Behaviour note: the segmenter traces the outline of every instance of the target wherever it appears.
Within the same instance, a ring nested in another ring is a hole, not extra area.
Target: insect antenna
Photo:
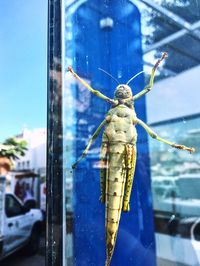
[[[135,75],[130,79],[128,81],[126,84],[127,85],[135,78],[139,75],[145,71],[142,71],[140,72]]]
[[[99,70],[103,72],[109,76],[113,79],[119,84],[118,80],[109,73],[106,71],[100,68],[98,68]]]

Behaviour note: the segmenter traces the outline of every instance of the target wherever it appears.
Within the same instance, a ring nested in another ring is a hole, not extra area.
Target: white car
[[[199,174],[186,174],[166,179],[166,177],[160,177],[158,183],[158,178],[153,179],[153,184],[152,189],[154,197],[154,210],[156,211],[165,212],[169,214],[178,214],[181,218],[194,217],[199,217],[200,213],[200,195],[199,191],[200,185],[200,178]]]
[[[0,241],[0,260],[6,257],[12,253],[23,247],[28,255],[33,255],[38,251],[40,240],[41,227],[43,219],[42,212],[38,209],[30,209],[21,203],[21,202],[15,195],[6,193],[4,196],[4,207],[0,213],[1,224]]]

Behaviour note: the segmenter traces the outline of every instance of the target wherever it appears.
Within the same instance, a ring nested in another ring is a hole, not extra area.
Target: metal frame
[[[189,30],[184,29],[180,29],[182,30],[176,32],[157,42],[152,45],[151,45],[145,49],[144,54],[145,54],[160,47],[165,45],[177,39],[182,37],[189,32],[187,31]],[[200,21],[197,22],[191,25],[191,29],[194,31],[198,29],[199,27],[200,29]]]
[[[144,55],[147,54],[152,51],[160,48],[164,46],[168,46],[174,50],[178,50],[171,43],[177,40],[186,35],[190,35],[196,40],[200,42],[200,20],[192,24],[187,21],[183,18],[173,12],[172,12],[166,8],[163,7],[151,0],[141,0],[140,2],[156,11],[169,20],[181,29],[175,32],[176,33],[171,34],[164,38],[150,45],[144,49]],[[195,62],[196,60],[196,65],[200,64],[200,59],[199,61],[197,57],[194,61],[195,55],[193,56],[192,57],[189,53],[187,54],[179,49],[179,54],[183,54],[190,58]],[[174,72],[169,69],[165,70],[170,74],[171,71],[174,76]],[[152,63],[149,63],[145,62],[146,65],[150,65]],[[138,3],[138,1],[133,1]]]
[[[47,149],[47,208],[46,239],[46,266],[61,266],[65,265],[64,261],[65,257],[64,240],[65,230],[64,207],[63,203],[64,195],[63,166],[63,148],[62,115],[62,81],[63,83],[62,74],[62,26],[62,0],[48,0],[48,102],[47,106],[48,110],[48,115]]]
[[[150,0],[141,0],[141,2],[142,2],[148,6],[152,8],[165,16],[170,20],[172,21],[177,25],[182,28],[187,30],[190,33],[196,37],[200,40],[200,35],[198,31],[198,33],[194,33],[192,28],[192,24],[191,24],[181,17],[165,8],[155,3]]]

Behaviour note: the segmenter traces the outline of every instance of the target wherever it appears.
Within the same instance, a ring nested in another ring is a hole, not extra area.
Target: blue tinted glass
[[[105,177],[109,169],[103,170],[100,158],[103,128],[90,148],[85,158],[78,164],[76,169],[72,171],[71,166],[83,152],[90,138],[105,118],[106,114],[111,107],[114,111],[114,105],[91,93],[84,84],[74,78],[72,74],[66,71],[63,106],[64,116],[64,164],[66,173],[66,184],[67,196],[66,200],[67,220],[71,226],[67,234],[67,238],[70,243],[71,251],[67,251],[68,262],[71,255],[76,265],[103,265],[105,261],[109,246],[106,242],[105,234],[109,234],[109,228],[105,224],[105,204],[100,204],[100,175]],[[72,66],[74,71],[89,85],[111,99],[114,99],[114,93],[118,84],[125,84],[135,75],[143,69],[141,42],[140,14],[136,6],[128,1],[107,1],[103,2],[95,1],[85,1],[65,6],[65,68]],[[147,137],[142,130],[138,128],[138,156],[139,160],[136,167],[136,173],[130,205],[132,210],[127,213],[123,213],[120,220],[119,230],[115,230],[114,234],[117,239],[112,260],[115,265],[120,265],[124,261],[128,265],[132,265],[136,260],[140,264],[148,260],[150,265],[154,265],[154,238],[153,223],[148,154]],[[143,72],[138,77],[129,83],[134,95],[144,88]],[[145,105],[145,100],[142,98],[135,103],[136,112],[141,119],[146,120]],[[130,141],[122,144],[119,140],[115,147],[122,145],[124,150]],[[106,139],[107,150],[111,149],[112,141]],[[118,178],[121,174],[122,168],[118,168],[114,174]],[[116,206],[119,220],[122,206]],[[107,197],[106,205],[110,204]],[[101,188],[108,194],[106,188]],[[112,210],[106,216],[111,216]],[[132,137],[136,138],[136,131]],[[110,77],[105,71],[114,77]],[[105,70],[100,72],[99,68]],[[145,256],[141,255],[145,252]]]
[[[200,170],[198,144],[199,140],[200,117],[198,82],[199,68],[199,19],[198,15],[199,5],[185,1],[128,1],[124,0],[108,1],[65,1],[63,28],[64,81],[63,94],[63,161],[66,197],[65,201],[67,226],[66,243],[66,265],[103,265],[110,255],[112,265],[180,265],[199,265],[199,226],[199,174]],[[124,141],[122,136],[113,142],[110,124],[114,125],[114,130],[129,130],[122,128],[126,120],[124,113],[118,121],[114,110],[126,108],[134,113],[133,106],[138,120],[132,120],[129,127],[137,130],[137,144],[131,140]],[[129,106],[115,94],[118,84],[125,84],[135,75],[144,70],[141,74],[129,83],[134,98]],[[130,211],[126,212],[125,203],[128,192],[129,177],[134,180],[130,200]],[[155,73],[155,85],[152,84],[155,64],[165,50],[169,57],[164,59]],[[173,143],[196,148],[196,153],[190,153],[186,150],[176,149]],[[129,169],[129,156],[137,162],[135,172]],[[72,166],[85,151],[84,157],[73,170]],[[110,192],[111,184],[117,179],[117,187]],[[145,87],[147,95],[138,95]],[[105,194],[105,205],[99,200]],[[122,194],[118,195],[116,190],[121,187]],[[126,186],[120,185],[120,177]],[[122,197],[121,204],[116,196]],[[158,134],[162,139],[156,140]],[[109,223],[116,224],[111,227]],[[154,138],[148,139],[148,135]]]

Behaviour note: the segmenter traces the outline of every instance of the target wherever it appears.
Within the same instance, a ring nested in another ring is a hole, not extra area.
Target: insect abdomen
[[[117,143],[109,145],[108,160],[108,166],[107,173],[105,197],[106,209],[106,215],[105,219],[106,225],[106,234],[107,264],[108,266],[110,261],[113,253],[116,240],[121,213],[123,202],[124,191],[126,178],[126,166],[125,159],[126,152],[125,145]]]

